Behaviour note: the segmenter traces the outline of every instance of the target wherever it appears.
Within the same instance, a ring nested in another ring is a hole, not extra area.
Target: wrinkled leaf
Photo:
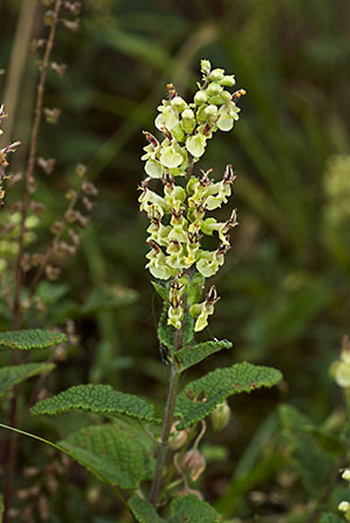
[[[42,349],[57,345],[67,341],[67,336],[63,333],[39,329],[31,329],[27,330],[12,331],[0,333],[0,347],[23,350],[38,349]]]
[[[98,426],[94,425],[80,430],[67,438],[58,443],[71,457],[86,468],[104,482],[124,488],[137,489],[141,480],[151,479],[153,471],[153,466],[152,459],[133,434],[121,429],[120,425],[108,424]]]
[[[176,399],[175,414],[183,419],[177,426],[178,429],[183,429],[203,419],[212,412],[216,406],[229,396],[243,392],[250,392],[265,386],[269,388],[280,382],[282,378],[282,374],[277,370],[273,368],[260,366],[244,362],[236,364],[231,367],[215,370],[193,382],[189,383]]]
[[[30,411],[32,415],[44,414],[47,415],[52,415],[64,412],[70,410],[80,410],[87,411],[108,416],[122,415],[144,421],[155,422],[161,422],[154,417],[154,407],[145,400],[132,395],[115,390],[109,385],[103,385],[87,384],[83,385],[74,386],[56,395],[38,402]]]
[[[180,369],[184,370],[200,362],[212,354],[219,351],[223,349],[228,349],[232,347],[232,343],[226,340],[222,340],[220,341],[210,341],[202,343],[192,346],[188,346],[182,349],[176,353],[176,359],[180,365]]]
[[[187,495],[189,496],[178,497],[172,501],[170,509],[171,514],[170,523],[218,523],[222,521],[222,516],[208,503],[199,499],[196,495]]]
[[[133,495],[128,502],[128,504],[136,520],[141,523],[166,523],[166,521],[158,515],[156,510],[152,504],[146,500],[141,498],[137,495]]]
[[[30,363],[28,364],[18,365],[14,366],[2,367],[0,370],[0,396],[2,396],[7,392],[11,390],[14,386],[24,381],[29,378],[44,372],[51,371],[55,366],[54,364],[42,363]]]

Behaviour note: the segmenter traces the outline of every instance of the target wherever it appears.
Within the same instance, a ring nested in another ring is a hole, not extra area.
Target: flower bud
[[[218,68],[216,68],[211,72],[209,76],[210,80],[214,81],[215,82],[221,81],[224,77],[224,73],[225,73],[224,69]]]
[[[210,95],[218,95],[223,89],[221,86],[215,83],[212,83],[208,86],[207,91]]]
[[[211,420],[213,425],[214,431],[220,431],[224,429],[227,425],[229,421],[231,413],[230,408],[226,400],[225,399],[222,403],[218,404],[211,414]]]
[[[197,480],[203,472],[205,470],[206,464],[204,456],[198,450],[194,449],[186,452],[182,457],[180,465],[181,468],[184,473],[189,475],[190,479],[193,481],[197,481]]]
[[[194,96],[194,101],[196,105],[200,105],[204,104],[207,100],[207,94],[202,90],[201,90],[197,92],[196,93]]]
[[[343,472],[341,477],[343,477],[341,478],[345,480],[345,481],[350,482],[350,469],[345,469]]]
[[[218,110],[216,106],[212,104],[205,108],[204,113],[207,117],[208,118],[215,118],[217,114]]]
[[[185,109],[182,113],[182,118],[185,120],[193,120],[195,118],[194,113],[192,109]]]
[[[187,106],[187,104],[185,100],[181,97],[179,96],[175,96],[171,101],[171,106],[173,107],[180,112],[184,111]]]
[[[184,446],[187,441],[189,433],[189,429],[179,430],[175,429],[178,422],[174,422],[172,425],[171,430],[170,443],[169,445],[172,450],[176,451],[180,449]]]
[[[235,75],[225,75],[220,82],[221,85],[224,86],[230,87],[234,86],[236,82],[234,76]]]

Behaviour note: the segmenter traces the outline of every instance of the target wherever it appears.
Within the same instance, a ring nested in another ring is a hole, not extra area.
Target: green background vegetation
[[[286,380],[280,388],[230,400],[233,413],[229,427],[217,435],[208,428],[207,443],[221,446],[226,459],[213,459],[200,490],[228,517],[252,518],[255,512],[272,521],[317,497],[337,467],[331,466],[320,485],[303,490],[294,470],[285,467],[288,453],[278,439],[282,428],[275,412],[281,401],[297,407],[317,424],[335,419],[343,397],[329,376],[329,366],[339,355],[341,336],[349,332],[350,280],[350,176],[349,161],[350,3],[346,0],[179,0],[85,1],[78,34],[59,27],[52,59],[68,66],[63,79],[49,73],[45,104],[63,109],[58,126],[43,125],[39,140],[38,155],[58,159],[54,172],[49,178],[38,171],[40,187],[35,197],[48,205],[33,239],[33,251],[39,251],[47,240],[50,224],[65,211],[64,193],[72,183],[74,164],[83,161],[100,193],[77,257],[69,264],[51,294],[52,304],[44,322],[54,325],[70,316],[75,322],[80,341],[48,380],[48,389],[53,393],[72,385],[89,382],[108,383],[127,392],[134,392],[164,403],[167,371],[159,357],[156,327],[161,305],[150,283],[145,264],[147,218],[138,212],[137,188],[144,174],[140,158],[144,141],[141,129],[154,132],[153,121],[159,101],[166,95],[166,84],[171,81],[183,97],[191,96],[199,73],[199,58],[209,58],[215,66],[236,74],[237,86],[246,88],[248,95],[239,102],[242,117],[232,132],[214,137],[200,166],[213,169],[219,178],[226,164],[232,162],[238,177],[233,187],[232,205],[238,209],[240,226],[232,232],[233,246],[221,271],[213,278],[221,298],[209,327],[198,339],[228,338],[235,347],[202,363],[198,375],[213,368],[245,360],[280,368]],[[13,159],[12,171],[23,170],[32,114],[37,72],[35,55],[21,50],[24,68],[11,56],[21,5],[19,1],[2,0],[0,4],[1,30],[0,67],[6,71],[0,76],[1,100],[14,104],[12,139],[21,139],[23,146]],[[80,470],[71,471],[69,481],[76,487],[58,495],[57,508],[50,521],[92,521],[96,523],[115,521],[116,510],[107,494]],[[81,316],[71,307],[72,300],[82,304],[99,285],[117,286],[125,299],[120,307]],[[72,419],[67,415],[66,423],[30,421],[30,428],[58,439],[67,433]],[[4,100],[9,70],[17,65],[21,77],[19,97]],[[22,439],[22,459],[43,463],[37,444]],[[26,22],[37,37],[43,34],[39,8]],[[0,319],[1,331],[10,329],[4,303]],[[6,194],[9,204],[16,199],[16,192]],[[257,497],[247,493],[251,490],[264,493]],[[219,449],[207,448],[209,456]],[[94,511],[106,519],[92,517]],[[6,207],[0,211],[6,220]]]

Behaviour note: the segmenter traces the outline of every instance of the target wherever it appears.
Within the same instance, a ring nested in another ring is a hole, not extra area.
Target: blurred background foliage
[[[48,205],[32,243],[39,252],[51,223],[65,211],[64,193],[71,184],[75,162],[86,163],[90,178],[99,188],[98,202],[78,253],[53,291],[43,285],[41,292],[50,297],[46,322],[74,320],[81,340],[68,361],[63,362],[49,382],[51,391],[87,381],[107,382],[126,391],[149,395],[163,404],[167,371],[160,361],[155,328],[161,307],[144,266],[146,218],[138,213],[137,188],[143,175],[140,159],[144,142],[141,130],[154,131],[153,121],[158,103],[166,94],[166,84],[171,81],[182,96],[191,96],[198,76],[199,58],[209,58],[215,66],[236,74],[238,87],[244,87],[249,93],[241,102],[241,119],[232,132],[214,137],[201,166],[221,176],[226,163],[232,163],[238,176],[234,186],[233,206],[238,208],[240,226],[233,231],[233,247],[222,270],[214,279],[221,297],[210,326],[201,338],[228,338],[234,342],[234,350],[200,365],[199,374],[216,366],[244,360],[272,365],[282,370],[286,380],[280,390],[232,400],[232,423],[222,434],[211,436],[213,444],[226,446],[229,458],[213,464],[201,489],[230,517],[259,513],[259,503],[272,512],[306,500],[302,494],[280,500],[241,497],[251,489],[273,490],[275,483],[281,492],[292,479],[281,474],[286,458],[283,452],[266,452],[265,447],[278,436],[280,428],[275,412],[282,399],[319,423],[337,410],[342,396],[328,375],[329,364],[338,356],[342,334],[349,333],[350,288],[350,160],[349,139],[350,101],[348,90],[350,79],[350,3],[346,0],[138,0],[85,0],[79,33],[59,28],[52,59],[68,66],[62,79],[50,73],[46,90],[46,106],[63,109],[58,126],[43,125],[39,140],[39,156],[58,159],[54,172],[49,178],[38,171],[40,186],[37,198]],[[30,52],[25,39],[45,34],[41,21],[42,7],[34,0],[1,0],[0,5],[1,29],[0,74],[1,97],[10,113],[11,138],[23,141],[22,149],[13,158],[12,171],[24,169],[37,75],[36,56]],[[117,288],[124,298],[114,307],[82,314],[73,303],[83,304],[97,287]],[[9,329],[5,312],[1,320],[1,330]],[[255,469],[249,481],[244,482],[245,472]],[[10,82],[18,78],[19,92]],[[16,199],[9,191],[8,202]],[[0,212],[6,220],[6,207]]]

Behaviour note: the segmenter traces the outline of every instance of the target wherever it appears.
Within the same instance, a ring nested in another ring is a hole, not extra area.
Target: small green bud
[[[234,75],[225,75],[220,82],[221,85],[224,86],[229,87],[233,87],[236,83]]]
[[[210,61],[206,59],[202,59],[200,63],[201,65],[201,72],[205,75],[209,75],[211,70],[211,63]]]
[[[194,113],[192,109],[185,109],[182,113],[182,119],[187,120],[194,120],[195,118],[195,117]]]
[[[218,68],[216,68],[210,73],[209,78],[214,82],[220,82],[224,77],[225,72],[224,69]]]
[[[205,91],[201,90],[199,92],[198,90],[194,96],[194,101],[196,105],[201,105],[207,102],[207,95]]]
[[[343,472],[341,478],[350,483],[350,469],[345,469]]]
[[[224,429],[227,425],[229,421],[231,413],[230,408],[226,400],[225,399],[222,403],[218,404],[211,414],[211,420],[213,425],[214,431],[220,431]]]
[[[212,105],[209,105],[205,108],[204,113],[208,119],[210,118],[214,118],[216,117],[218,112],[218,107],[217,109],[216,105],[210,104]]]
[[[211,83],[208,87],[207,89],[207,93],[211,95],[216,95],[220,94],[223,90],[223,87],[215,83]]]
[[[180,112],[184,111],[186,109],[187,105],[186,101],[181,97],[179,96],[175,96],[171,101],[171,106],[175,109]]]

